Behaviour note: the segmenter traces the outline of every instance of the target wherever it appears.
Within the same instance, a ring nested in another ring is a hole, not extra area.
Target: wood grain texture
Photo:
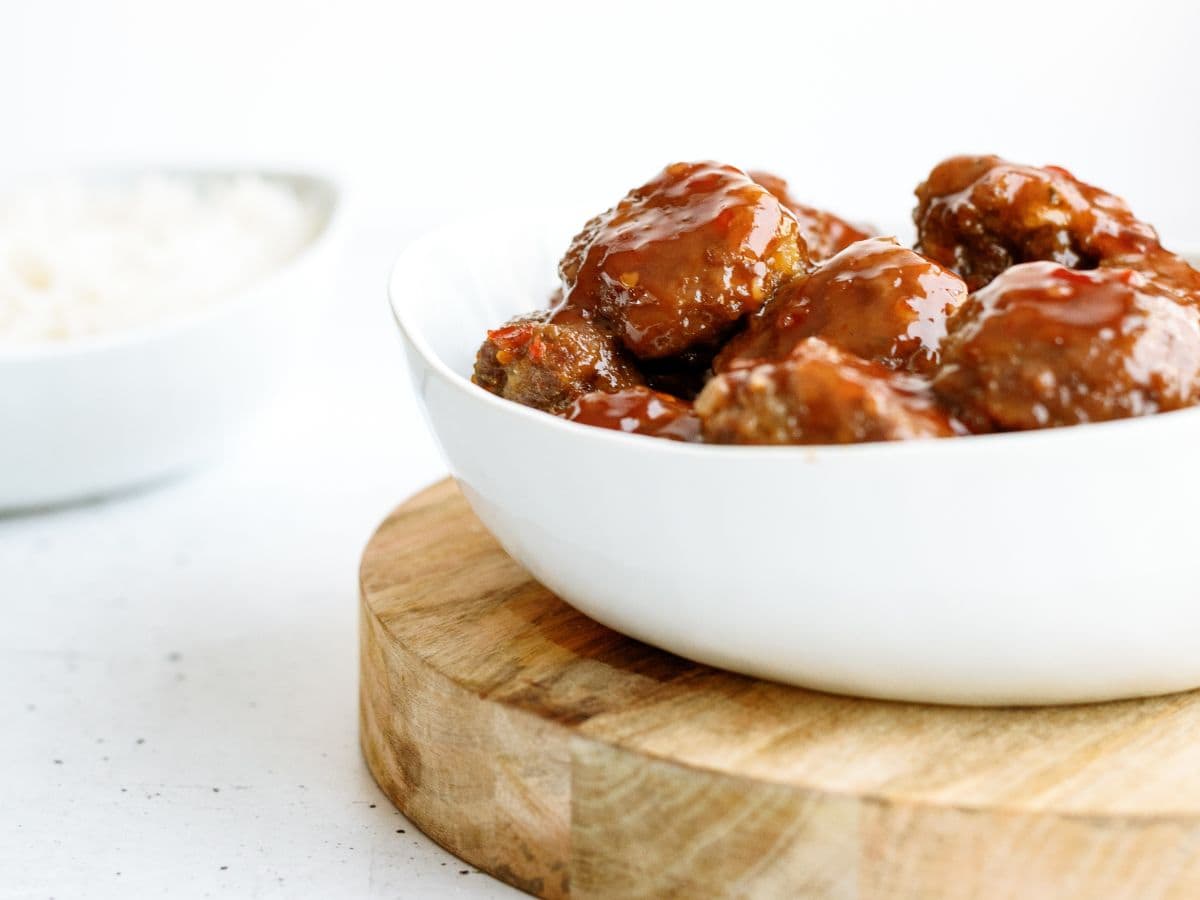
[[[882,898],[1200,898],[1200,692],[1101,705],[1036,709],[974,709],[888,703],[820,694],[721,672],[648,647],[590,621],[533,581],[480,525],[453,484],[444,481],[405,503],[384,522],[365,552],[361,571],[362,743],[368,766],[391,799],[434,839],[466,860],[531,893],[549,897],[688,896]]]

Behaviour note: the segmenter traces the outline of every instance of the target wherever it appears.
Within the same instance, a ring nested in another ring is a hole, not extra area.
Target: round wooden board
[[[1200,898],[1200,693],[1110,704],[1042,709],[973,709],[885,703],[810,692],[713,670],[626,638],[579,614],[530,578],[481,526],[452,482],[442,482],[403,504],[385,521],[365,551],[361,572],[361,739],[368,766],[387,795],[432,838],[467,861],[528,892],[549,897],[708,896],[858,898]]]

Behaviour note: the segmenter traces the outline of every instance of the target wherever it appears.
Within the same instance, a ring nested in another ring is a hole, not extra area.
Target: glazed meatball
[[[639,359],[657,359],[716,345],[746,314],[756,311],[782,281],[807,268],[808,256],[795,217],[769,192],[736,168],[710,163],[678,163],[668,167],[652,181],[628,194],[617,206],[590,221],[572,243],[560,266],[565,296],[562,307],[583,310],[618,337],[625,347]]]
[[[1150,251],[1143,257],[1129,257],[1107,264],[1119,267],[1121,263],[1126,267],[1136,269],[1160,288],[1168,292],[1180,302],[1190,305],[1200,304],[1200,273],[1182,258],[1164,249]]]
[[[642,387],[636,387],[613,393],[594,392],[579,398],[567,412],[566,418],[585,424],[626,432],[690,442],[698,441],[700,437],[699,420],[689,404],[673,396]]]
[[[1200,401],[1200,314],[1196,307],[1180,303],[1167,291],[1136,270],[1109,267],[1090,271],[1073,270],[1047,261],[1014,266],[974,294],[952,319],[943,351],[943,368],[932,385],[939,398],[973,431],[1032,429],[1114,419],[1181,408]]]
[[[846,354],[815,337],[803,340],[786,360],[739,369],[714,377],[696,400],[695,409],[701,420],[703,439],[714,443],[737,444],[839,444],[949,436],[956,432],[950,420],[935,404],[921,379],[892,372],[881,365]]]
[[[750,321],[745,331],[733,338],[720,353],[713,368],[719,372],[785,358],[799,342],[814,335],[847,352],[876,361],[891,369],[906,368],[919,372],[930,372],[938,365],[940,345],[945,334],[947,317],[967,299],[966,286],[958,276],[888,238],[871,238],[854,243],[812,271],[782,286],[759,314]]]
[[[794,214],[800,226],[801,235],[807,245],[809,255],[815,261],[828,259],[852,243],[868,237],[868,233],[829,212],[802,204],[791,196],[788,184],[783,178],[766,172],[754,171],[748,173],[753,180],[768,190],[788,209]]]
[[[489,332],[477,355],[472,380],[485,389],[507,399],[552,413],[562,413],[580,396],[593,391],[615,391],[641,384],[643,379],[613,337],[579,315],[562,314],[551,323],[549,310],[514,318],[503,327]]]
[[[918,231],[917,251],[960,273],[971,290],[979,289],[1013,264],[1039,260],[1052,261],[1071,268],[1090,269],[1106,262],[1120,264],[1160,248],[1154,228],[1136,218],[1123,200],[1082,182],[1060,167],[1040,168],[1013,164],[994,156],[961,156],[940,163],[916,190],[918,205],[913,215]]]

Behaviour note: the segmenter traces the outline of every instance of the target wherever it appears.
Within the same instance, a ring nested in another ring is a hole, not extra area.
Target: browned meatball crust
[[[915,191],[919,202],[913,216],[918,232],[917,251],[961,274],[972,291],[983,286],[1013,264],[1039,260],[1052,261],[1071,268],[1091,269],[1105,262],[1121,264],[1130,257],[1139,257],[1161,249],[1154,228],[1135,217],[1123,200],[1079,180],[1060,167],[1040,168],[1009,163],[996,156],[959,156],[941,162]]]
[[[700,423],[690,404],[671,395],[642,387],[635,387],[613,393],[594,392],[580,397],[566,413],[566,418],[581,423],[625,432],[689,442],[700,441]]]
[[[1032,429],[1114,419],[1175,409],[1200,402],[1200,312],[1136,270],[1111,267],[1088,271],[1072,270],[1050,262],[1033,262],[1012,267],[974,294],[952,319],[943,350],[944,366],[932,385],[939,398],[973,431]]]
[[[671,164],[651,182],[629,193],[617,206],[590,221],[573,241],[559,267],[565,294],[561,308],[583,310],[611,332],[639,359],[656,359],[713,346],[745,316],[759,308],[781,282],[808,267],[808,256],[795,218],[774,196],[736,168],[707,162]]]
[[[713,365],[717,372],[784,359],[801,340],[816,336],[845,351],[895,369],[906,368],[919,372],[931,372],[937,365],[948,316],[967,299],[966,286],[958,276],[888,238],[872,238],[853,243],[806,275],[801,276],[782,286],[744,331],[729,341]]]
[[[760,171],[750,171],[748,176],[768,190],[787,208],[794,214],[800,226],[800,233],[807,246],[809,254],[813,261],[821,261],[829,258],[851,244],[870,236],[868,232],[847,222],[832,213],[806,205],[792,197],[786,180],[773,174]]]
[[[544,311],[515,318],[503,327],[490,331],[478,352],[472,380],[485,389],[507,399],[552,413],[562,413],[580,396],[593,391],[614,391],[642,384],[643,379],[613,337],[578,315],[559,316],[554,322],[546,321],[551,313]]]
[[[935,404],[921,379],[892,372],[877,363],[869,362],[837,350],[816,337],[802,341],[787,360],[739,369],[714,377],[694,403],[706,442],[729,444],[840,444],[949,436],[956,433],[951,421]]]

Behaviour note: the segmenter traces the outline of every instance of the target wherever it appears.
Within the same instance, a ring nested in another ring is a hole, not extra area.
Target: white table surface
[[[400,351],[384,301],[387,269],[412,227],[352,227],[338,296],[316,347],[284,396],[239,447],[208,469],[151,490],[63,510],[0,519],[0,897],[495,897],[519,894],[438,848],[397,812],[372,782],[357,744],[357,563],[366,539],[392,506],[445,471],[408,392]]]

